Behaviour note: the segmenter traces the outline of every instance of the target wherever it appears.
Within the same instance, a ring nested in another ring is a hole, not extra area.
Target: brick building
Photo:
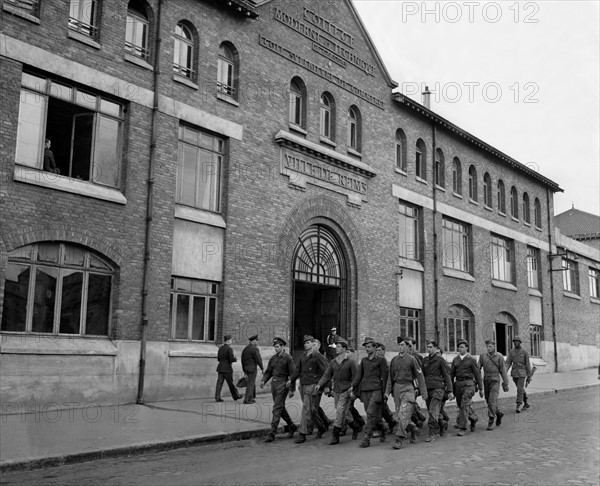
[[[425,106],[392,91],[396,87],[351,2],[216,0],[128,1],[62,0],[54,2],[3,0],[1,12],[0,54],[2,107],[0,139],[2,189],[0,284],[2,392],[3,402],[103,403],[212,396],[217,347],[224,334],[233,334],[237,356],[249,335],[261,334],[263,358],[271,354],[270,339],[277,334],[287,339],[294,354],[301,349],[300,336],[310,333],[323,340],[333,326],[359,348],[365,335],[376,337],[393,350],[397,334],[415,335],[423,352],[426,339],[439,339],[451,358],[459,338],[469,339],[472,353],[483,352],[485,339],[494,336],[505,354],[514,335],[522,335],[541,369],[554,370],[562,354],[580,348],[577,366],[588,367],[598,360],[598,330],[586,324],[585,332],[556,332],[563,324],[549,265],[556,251],[552,210],[557,184],[439,116]],[[598,308],[593,301],[584,309],[591,324]]]

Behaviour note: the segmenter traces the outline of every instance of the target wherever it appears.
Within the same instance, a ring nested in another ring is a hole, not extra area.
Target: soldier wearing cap
[[[329,362],[327,369],[317,385],[317,391],[324,387],[333,379],[333,385],[334,405],[336,413],[330,446],[338,444],[341,430],[345,422],[353,431],[352,439],[356,439],[362,427],[356,423],[349,410],[351,402],[351,397],[350,388],[357,372],[357,365],[355,361],[349,357],[347,352],[348,344],[346,340],[339,338],[336,342],[336,347],[337,357]]]
[[[337,357],[336,342],[340,337],[337,333],[337,327],[332,327],[329,334],[326,339],[326,349],[325,354],[329,361]]]
[[[468,347],[468,342],[462,338],[457,342],[459,354],[452,361],[450,374],[454,384],[454,388],[457,404],[459,411],[457,420],[459,429],[458,436],[465,436],[467,427],[467,417],[470,423],[470,430],[474,432],[478,418],[471,405],[473,397],[479,388],[479,396],[483,398],[483,384],[478,366],[476,361],[471,355],[467,353]]]
[[[483,373],[484,391],[488,409],[488,425],[487,430],[493,430],[494,421],[498,427],[501,425],[502,418],[504,415],[499,406],[498,401],[500,383],[501,379],[504,392],[509,391],[509,382],[506,370],[503,356],[496,352],[496,344],[494,340],[490,339],[485,340],[487,352],[480,355],[478,364]]]
[[[226,381],[233,399],[237,401],[241,398],[233,382],[233,372],[232,363],[236,362],[237,360],[231,347],[232,341],[232,335],[223,335],[224,343],[219,349],[217,354],[218,364],[217,369],[218,377],[215,392],[215,402],[223,402],[221,394],[223,382]]]
[[[524,409],[529,408],[528,399],[525,388],[529,383],[531,379],[532,373],[529,354],[522,346],[522,339],[518,336],[513,337],[513,347],[507,356],[506,365],[506,370],[511,369],[511,376],[517,388],[516,407],[516,413],[520,413],[522,405]]]
[[[389,369],[389,377],[384,398],[384,402],[390,394],[393,394],[398,425],[396,429],[396,440],[393,446],[394,450],[402,448],[402,440],[406,439],[406,431],[412,432],[416,427],[411,418],[416,400],[414,381],[418,382],[419,387],[422,397],[426,400],[428,396],[424,378],[418,363],[416,359],[409,352],[407,345],[411,343],[410,338],[398,337],[399,354],[392,359]]]
[[[257,345],[259,340],[259,335],[254,335],[249,337],[249,344],[242,350],[241,359],[242,369],[247,378],[247,384],[243,404],[250,404],[255,403],[255,383],[258,367],[264,374],[263,362]]]
[[[314,337],[306,334],[303,339],[305,351],[300,357],[296,365],[295,371],[291,377],[291,381],[294,386],[296,380],[300,379],[300,394],[302,401],[302,408],[301,421],[299,431],[299,436],[296,440],[296,443],[302,443],[306,442],[306,437],[312,430],[316,424],[318,431],[317,437],[320,438],[327,430],[327,428],[318,415],[318,410],[320,397],[316,386],[323,375],[328,365],[327,359],[317,350],[315,350]]]
[[[387,400],[382,401],[382,418],[388,425],[388,431],[393,434],[398,424],[388,404]],[[376,353],[381,357],[386,358],[385,345],[381,343],[377,343],[377,349]],[[373,437],[377,437],[377,432],[373,432]],[[389,368],[389,362],[388,364],[388,370]]]
[[[260,386],[262,389],[272,377],[271,390],[273,398],[273,403],[271,429],[270,433],[265,440],[265,442],[274,442],[278,426],[281,418],[288,424],[288,438],[293,437],[294,433],[297,429],[285,407],[285,401],[288,396],[292,397],[294,393],[294,389],[290,380],[290,376],[294,373],[295,369],[294,363],[292,357],[284,351],[284,347],[286,343],[282,338],[276,337],[273,341],[273,345],[275,353],[270,359],[266,370],[263,375]]]
[[[352,384],[352,390],[360,388],[360,398],[363,403],[367,416],[367,421],[365,431],[365,436],[358,446],[364,448],[370,446],[370,439],[374,430],[381,430],[380,441],[385,442],[385,431],[382,419],[382,408],[383,396],[386,388],[388,376],[388,368],[387,361],[383,358],[376,355],[376,341],[370,337],[365,337],[363,344],[368,355],[362,359],[358,368],[358,372]]]
[[[432,442],[437,434],[443,437],[445,430],[445,426],[444,421],[441,417],[441,410],[445,395],[452,400],[452,383],[447,365],[444,359],[438,352],[439,346],[436,341],[429,341],[427,345],[428,356],[423,359],[422,368],[426,384],[428,395],[426,402],[429,415],[429,435],[425,442]]]

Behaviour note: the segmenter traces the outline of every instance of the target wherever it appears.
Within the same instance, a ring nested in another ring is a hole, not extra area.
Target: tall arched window
[[[395,144],[395,152],[396,168],[406,173],[407,171],[406,143],[406,137],[402,129],[396,129]]]
[[[458,157],[453,158],[453,192],[458,195],[462,195],[462,172],[461,163]]]
[[[354,105],[349,108],[348,113],[348,139],[347,141],[348,147],[358,152],[361,152],[361,129],[362,131],[361,115],[358,107],[354,106]]]
[[[541,229],[542,227],[542,222],[541,205],[540,201],[536,196],[534,203],[534,221],[536,228]]]
[[[474,201],[477,201],[477,173],[475,168],[472,164],[469,168],[469,198]]]
[[[238,91],[237,87],[238,81],[238,58],[237,51],[231,43],[224,42],[219,46],[219,51],[217,75],[217,87],[218,93],[237,100]]]
[[[523,195],[523,205],[522,209],[523,213],[523,221],[528,224],[532,223],[531,222],[530,213],[530,203],[528,194],[525,192]]]
[[[469,352],[473,354],[476,353],[472,346],[471,334],[473,326],[473,318],[471,313],[464,307],[460,305],[454,305],[449,307],[444,319],[447,349],[448,352],[458,352],[458,341],[463,339],[469,342]]]
[[[137,0],[131,0],[128,5],[127,14],[126,29],[125,52],[147,61],[149,57],[149,22],[147,12],[143,1]]]
[[[505,188],[504,184],[502,180],[498,180],[497,191],[498,209],[499,213],[504,214],[506,213]]]
[[[426,147],[424,142],[422,139],[418,139],[416,144],[415,161],[415,172],[416,178],[426,181],[427,177],[426,164],[427,155],[426,154]]]
[[[186,25],[182,22],[181,22],[176,25],[174,40],[174,54],[173,69],[175,73],[193,80],[195,74],[193,67],[194,57],[194,40],[192,34],[191,28]]]
[[[490,208],[492,207],[492,183],[490,175],[486,172],[484,175],[483,194],[483,199],[484,205]]]
[[[510,198],[510,202],[511,216],[517,219],[519,218],[519,211],[518,207],[519,205],[518,196],[516,188],[513,185],[511,188]]]
[[[335,104],[332,94],[325,92],[321,95],[320,104],[320,135],[333,141],[335,140]]]
[[[74,244],[57,242],[43,242],[19,248],[8,253],[8,259],[1,330],[6,331],[78,335],[107,336],[109,330],[112,288],[115,270],[109,262],[96,252]]]
[[[441,149],[437,148],[436,151],[435,166],[434,177],[434,181],[437,186],[444,188],[445,186],[445,161],[443,153]]]
[[[304,82],[298,77],[294,77],[291,81],[290,85],[289,100],[289,123],[296,125],[302,128],[305,128],[306,99],[306,90]]]

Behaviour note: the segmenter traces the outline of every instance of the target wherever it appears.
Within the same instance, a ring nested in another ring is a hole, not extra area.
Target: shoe
[[[355,426],[353,427],[352,440],[356,440],[357,439],[360,432],[362,431],[363,427],[363,426],[354,422]]]
[[[466,429],[461,429],[457,434],[457,436],[461,437],[466,435]]]
[[[485,429],[489,431],[493,430],[494,423],[494,419],[492,418],[490,420],[489,418],[487,429]]]
[[[521,405],[519,404],[516,405],[515,413],[520,413],[521,411]]]
[[[504,415],[502,412],[498,412],[496,416],[496,426],[500,426],[502,422],[502,419]]]
[[[298,444],[305,443],[306,441],[306,434],[300,433],[299,434],[299,438],[298,436],[295,440],[295,443]]]
[[[410,439],[409,441],[411,444],[415,444],[416,442],[417,437],[419,429],[415,426],[413,425],[410,429]]]
[[[244,400],[243,403],[244,404],[254,404],[257,402],[254,400],[247,400],[249,401]]]
[[[317,432],[316,436],[318,439],[322,438],[324,434],[328,431],[328,428],[319,428]]]
[[[363,448],[367,448],[370,447],[370,439],[367,437],[366,437],[359,443],[359,447]]]
[[[235,401],[237,401],[241,399],[243,397],[240,396],[232,399]]]
[[[292,423],[291,425],[288,425],[288,431],[287,438],[293,438],[295,432],[298,430],[298,426]]]
[[[470,431],[473,432],[476,430],[476,424],[478,420],[479,419],[469,419],[470,423]]]
[[[402,440],[398,437],[397,437],[394,444],[393,445],[393,449],[394,449],[398,450],[402,448]]]
[[[438,420],[439,429],[439,433],[440,437],[444,437],[446,433],[447,427],[447,422],[444,421],[440,419],[441,420]]]
[[[343,429],[341,429],[339,434],[340,436],[341,437],[346,435],[347,431],[347,429],[345,428]]]
[[[454,424],[453,428],[458,429],[460,429],[460,426],[458,424]]]
[[[332,437],[330,442],[329,445],[335,445],[339,444],[340,440],[339,438],[341,429],[337,427],[334,427],[332,433]]]
[[[425,440],[425,442],[431,442],[435,441],[435,436],[433,435],[429,435]]]
[[[215,399],[215,402],[222,402],[225,400],[218,398],[220,399]]]
[[[269,443],[274,441],[275,439],[275,435],[271,433],[264,439],[265,444],[266,443]]]
[[[530,407],[530,406],[526,401],[523,405],[523,409],[529,409]]]
[[[380,434],[380,442],[386,442],[387,430],[386,432],[385,426],[381,429]]]

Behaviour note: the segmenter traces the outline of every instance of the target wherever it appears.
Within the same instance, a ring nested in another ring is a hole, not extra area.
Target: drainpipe
[[[142,302],[141,340],[139,370],[138,391],[136,403],[143,404],[144,383],[146,363],[146,354],[148,319],[149,271],[151,261],[150,250],[154,204],[154,182],[156,155],[156,145],[158,120],[159,86],[161,43],[161,22],[162,0],[158,0],[156,30],[155,54],[153,78],[153,89],[154,93],[152,117],[151,122],[151,138],[149,162],[147,186],[147,204],[144,258],[143,279]]]
[[[552,266],[552,257],[548,256],[549,266],[550,290],[552,331],[554,361],[554,372],[558,372],[557,342],[556,331],[555,301],[555,300]],[[552,247],[552,231],[553,227],[551,223],[550,200],[548,187],[546,187],[547,218],[549,251],[549,255],[553,252]]]
[[[435,177],[436,151],[436,130],[435,121],[432,120],[432,146],[433,172],[432,176],[433,196],[433,218],[432,222],[433,228],[433,268],[434,290],[434,312],[435,340],[439,343],[440,336],[439,327],[439,287],[438,264],[438,243],[437,220],[437,193]]]

